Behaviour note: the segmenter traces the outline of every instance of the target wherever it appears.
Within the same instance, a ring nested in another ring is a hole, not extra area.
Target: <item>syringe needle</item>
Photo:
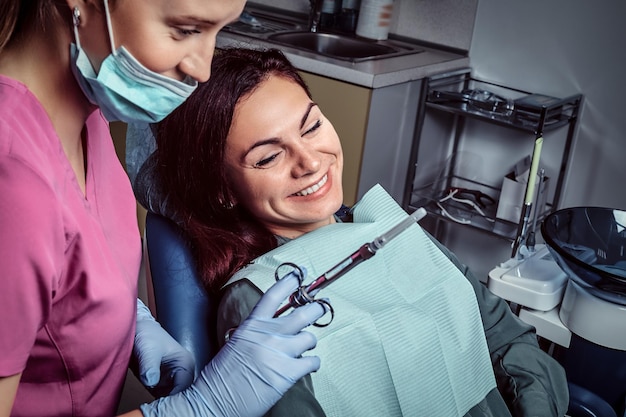
[[[408,217],[399,223],[387,232],[373,240],[371,244],[374,252],[382,247],[402,232],[407,228],[416,222],[418,222],[427,214],[426,210],[422,207],[418,209]]]

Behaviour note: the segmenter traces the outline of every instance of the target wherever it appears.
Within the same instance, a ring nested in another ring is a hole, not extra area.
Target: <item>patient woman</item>
[[[342,206],[342,148],[336,131],[314,101],[296,70],[278,50],[228,49],[215,54],[210,81],[199,87],[189,100],[155,128],[158,147],[150,162],[156,167],[154,175],[168,203],[155,206],[153,193],[143,203],[174,218],[189,235],[206,289],[221,293],[219,333],[221,339],[242,321],[271,282],[277,265],[290,261],[306,269],[305,285],[363,245],[408,216],[379,186],[373,188],[351,209]],[[270,411],[270,415],[293,416],[518,416],[564,416],[569,399],[563,368],[539,348],[534,330],[516,318],[502,300],[494,296],[450,253],[415,223],[372,257],[321,291],[319,297],[328,297],[335,313],[331,325],[314,329],[318,337],[316,352],[323,362],[320,371],[304,378]]]

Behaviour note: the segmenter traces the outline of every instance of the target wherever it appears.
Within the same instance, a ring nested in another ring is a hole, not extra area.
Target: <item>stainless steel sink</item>
[[[291,46],[295,48],[310,51],[322,55],[340,59],[353,60],[373,59],[379,57],[387,57],[409,53],[414,53],[417,51],[397,45],[383,44],[372,41],[335,34],[316,32],[288,32],[269,35],[268,40],[281,44]]]
[[[416,44],[395,38],[382,41],[376,41],[338,33],[318,32],[311,32],[306,30],[306,20],[293,15],[278,14],[276,10],[263,8],[247,8],[247,19],[242,19],[226,26],[223,31],[265,41],[278,48],[282,46],[296,49],[300,51],[330,58],[353,62],[357,62],[387,58],[423,52],[422,48]]]

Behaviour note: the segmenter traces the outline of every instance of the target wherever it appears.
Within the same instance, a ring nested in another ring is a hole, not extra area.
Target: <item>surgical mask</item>
[[[129,123],[152,123],[160,121],[186,100],[199,84],[188,76],[183,82],[154,72],[146,68],[138,61],[122,46],[115,50],[112,28],[108,6],[108,1],[104,0],[105,12],[112,52],[102,63],[98,74],[94,69],[85,52],[81,49],[78,31],[78,27],[80,15],[78,9],[74,9],[74,30],[76,42],[71,44],[71,62],[72,70],[82,90],[91,103],[99,106],[106,119],[110,121],[123,121]]]

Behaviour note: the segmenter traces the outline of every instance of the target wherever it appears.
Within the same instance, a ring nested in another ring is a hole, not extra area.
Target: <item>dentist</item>
[[[319,368],[319,358],[301,355],[316,344],[314,335],[301,330],[324,313],[317,303],[298,309],[288,316],[274,319],[272,314],[298,285],[296,278],[288,277],[270,289],[220,352],[192,383],[194,365],[190,355],[161,328],[137,296],[137,281],[141,258],[141,244],[135,213],[135,201],[128,178],[116,156],[108,128],[108,121],[147,123],[159,121],[183,102],[209,75],[217,31],[240,15],[246,0],[3,0],[0,4],[0,353],[0,416],[112,416],[116,411],[131,356],[136,359],[140,380],[158,395],[170,394],[127,414],[131,416],[262,416],[298,379]]]

